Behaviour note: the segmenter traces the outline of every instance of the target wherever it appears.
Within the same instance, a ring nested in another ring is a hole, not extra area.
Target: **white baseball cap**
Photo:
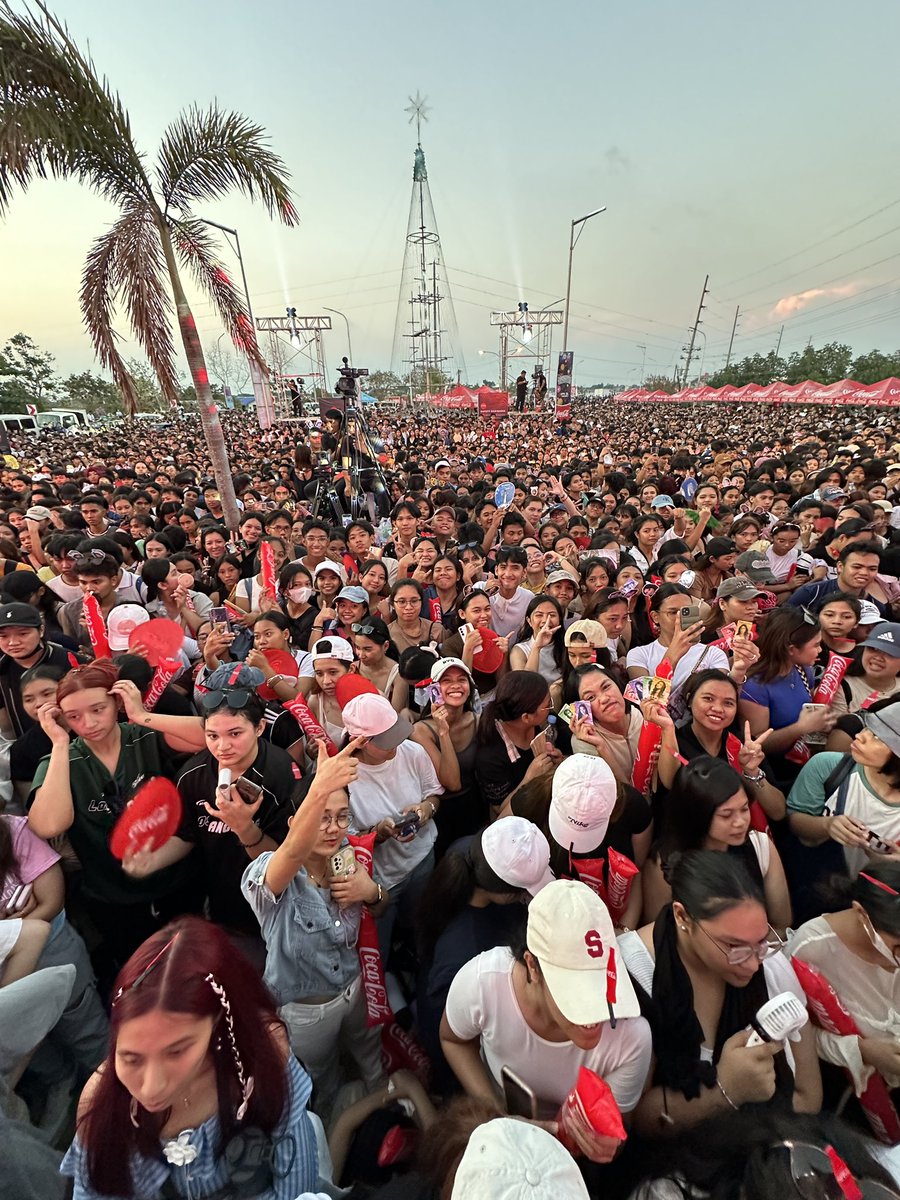
[[[481,835],[481,848],[488,866],[501,879],[515,887],[527,890],[532,896],[536,896],[545,886],[553,881],[555,877],[549,865],[550,847],[546,837],[536,825],[522,817],[512,816],[499,819],[487,827]]]
[[[868,626],[880,624],[884,621],[884,616],[877,606],[873,602],[863,599],[859,601],[861,608],[861,613],[858,624]]]
[[[346,586],[348,578],[347,572],[343,564],[331,560],[325,559],[314,567],[313,574],[315,580],[321,572],[330,571],[336,574],[339,578],[342,584]]]
[[[628,973],[618,962],[616,937],[611,916],[601,898],[585,883],[569,880],[556,880],[546,886],[529,904],[526,937],[527,948],[536,957],[553,1000],[567,1021],[582,1026],[640,1016],[640,1006]]]
[[[453,657],[444,657],[436,660],[431,667],[430,677],[433,683],[437,683],[449,669],[455,668],[463,671],[471,682],[473,677],[470,669],[461,659]]]
[[[112,607],[107,620],[107,633],[110,650],[121,653],[129,648],[129,636],[134,629],[150,620],[150,614],[144,606],[132,603],[125,603]]]
[[[560,1141],[546,1130],[536,1125],[508,1117],[500,1117],[478,1126],[471,1135],[456,1172],[450,1200],[588,1200],[589,1195],[578,1165]]]
[[[570,847],[576,854],[585,854],[599,846],[606,835],[610,818],[617,802],[618,794],[617,782],[608,764],[598,756],[577,753],[565,758],[554,773],[552,785],[552,796],[548,818],[549,831],[556,842],[567,851]]]
[[[318,660],[332,658],[351,663],[354,661],[354,653],[352,645],[345,639],[338,636],[324,635],[311,646],[309,651],[313,664]]]

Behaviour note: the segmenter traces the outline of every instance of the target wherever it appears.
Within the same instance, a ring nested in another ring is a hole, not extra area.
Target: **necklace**
[[[805,671],[794,665],[793,671],[798,675],[803,686],[812,701],[812,691],[808,680]],[[790,686],[793,691],[794,689],[794,685],[792,681]]]

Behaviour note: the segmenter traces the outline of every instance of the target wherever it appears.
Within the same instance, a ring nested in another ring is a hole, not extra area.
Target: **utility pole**
[[[692,329],[690,342],[687,351],[687,356],[683,378],[683,387],[689,386],[689,375],[691,362],[693,355],[698,329],[701,322],[701,314],[706,306],[704,302],[709,290],[708,285],[709,275],[707,274],[705,278],[703,289],[694,324]]]
[[[782,338],[785,326],[784,327],[784,323],[781,327],[778,338],[775,350],[775,357],[777,358],[779,355]]]
[[[726,357],[725,370],[727,370],[730,363],[734,339],[738,322],[740,308],[738,305],[736,308],[734,319],[727,355]]]

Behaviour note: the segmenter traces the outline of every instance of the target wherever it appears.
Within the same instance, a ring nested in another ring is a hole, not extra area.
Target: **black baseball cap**
[[[15,602],[0,606],[0,628],[15,627],[40,628],[42,624],[42,617],[38,609],[29,604]]]

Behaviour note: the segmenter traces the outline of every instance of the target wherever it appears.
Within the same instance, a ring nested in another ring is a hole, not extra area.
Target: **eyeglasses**
[[[334,824],[341,829],[346,829],[350,827],[352,820],[352,814],[348,809],[337,814],[323,814],[320,823],[320,831],[326,831]]]
[[[367,624],[353,623],[351,626],[351,632],[358,635],[369,636],[375,632],[375,626],[371,624]]]
[[[785,943],[769,925],[769,936],[756,944],[741,944],[730,946],[725,946],[705,930],[699,921],[695,921],[696,925],[713,944],[724,954],[729,965],[738,966],[747,962],[755,956],[760,963],[780,951]]]
[[[804,1142],[784,1141],[771,1149],[784,1149],[789,1153],[791,1176],[796,1194],[809,1200],[848,1200],[852,1197],[857,1197],[861,1200],[898,1200],[898,1193],[881,1182],[868,1179],[856,1180],[845,1162],[830,1144],[823,1148]]]

